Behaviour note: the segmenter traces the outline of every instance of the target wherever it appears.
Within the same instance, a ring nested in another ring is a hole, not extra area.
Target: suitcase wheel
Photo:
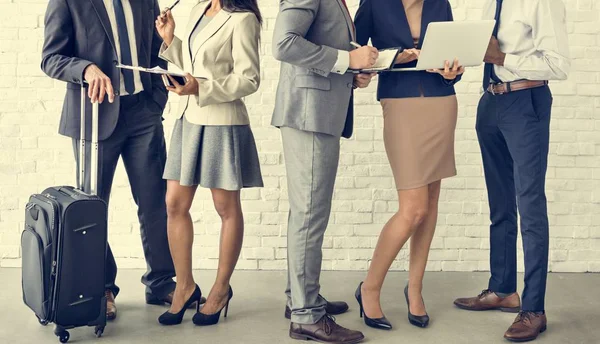
[[[70,336],[69,332],[57,326],[57,327],[54,332],[57,337],[58,337],[60,342],[63,343],[67,343],[70,337]]]
[[[36,316],[38,320],[39,323],[43,326],[47,326],[49,323],[49,321],[45,320],[43,320],[37,316]]]
[[[102,335],[104,331],[104,326],[98,326],[95,328],[95,332],[94,332],[97,338],[100,338]]]
[[[59,341],[62,343],[67,343],[70,337],[70,336],[69,332],[65,331],[59,335]]]

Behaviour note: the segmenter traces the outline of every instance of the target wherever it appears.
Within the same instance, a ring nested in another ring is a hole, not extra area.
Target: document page
[[[119,64],[118,63],[117,68],[133,70],[150,73],[156,74],[178,76],[182,77],[186,76],[184,74],[170,71],[164,69],[159,66],[156,66],[152,68],[147,68],[135,66],[131,66]]]
[[[397,49],[387,49],[383,50],[380,50],[378,58],[374,66],[368,69],[364,69],[364,71],[379,71],[386,70],[392,67],[399,50]]]

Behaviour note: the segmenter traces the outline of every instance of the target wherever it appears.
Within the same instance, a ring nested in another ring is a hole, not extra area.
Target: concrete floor
[[[134,270],[121,270],[118,280],[122,291],[118,298],[119,318],[108,326],[103,338],[95,339],[92,328],[71,329],[71,343],[131,344],[140,343],[194,343],[227,344],[298,343],[288,337],[289,322],[283,318],[285,272],[239,271],[235,273],[232,284],[235,294],[230,306],[229,317],[216,326],[202,328],[196,327],[191,323],[192,311],[188,311],[183,324],[175,327],[159,327],[156,319],[167,308],[144,305],[143,286],[138,282],[142,272]],[[386,314],[395,327],[389,332],[376,330],[366,327],[358,316],[357,305],[353,297],[356,286],[365,274],[360,272],[324,272],[322,279],[323,293],[327,298],[348,301],[351,308],[348,313],[338,316],[339,323],[364,332],[368,343],[487,343],[507,343],[501,337],[516,315],[498,312],[467,312],[455,308],[452,303],[454,297],[474,295],[486,286],[488,273],[427,273],[424,291],[425,302],[432,320],[429,328],[421,329],[411,326],[406,320],[406,306],[402,292],[407,277],[407,273],[391,273],[387,279],[382,300]],[[541,344],[600,343],[600,274],[550,274],[547,297],[548,330],[535,342]],[[19,269],[0,269],[0,303],[5,311],[0,312],[0,343],[58,343],[52,332],[53,326],[41,327],[32,312],[22,304]],[[197,271],[195,275],[207,294],[214,278],[214,271]]]

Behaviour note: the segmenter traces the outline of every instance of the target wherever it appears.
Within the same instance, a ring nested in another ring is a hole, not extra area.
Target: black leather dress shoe
[[[331,301],[331,302],[326,300],[326,313],[332,315],[338,315],[346,312],[349,308],[348,304],[346,302],[340,301]],[[291,319],[291,310],[286,304],[285,312],[284,314],[286,319]]]

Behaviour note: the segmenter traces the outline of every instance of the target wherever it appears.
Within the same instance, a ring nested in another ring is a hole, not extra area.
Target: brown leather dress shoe
[[[496,293],[488,289],[482,291],[478,296],[469,298],[460,298],[455,300],[453,304],[462,309],[474,311],[499,310],[506,312],[516,313],[520,311],[521,307],[519,294],[515,292],[503,298],[498,296]]]
[[[547,319],[545,314],[539,314],[539,313],[523,311],[519,313],[514,322],[505,333],[504,338],[510,341],[517,342],[524,342],[536,339],[540,333],[546,331],[547,327]]]
[[[105,293],[106,301],[107,299],[106,316],[107,320],[111,321],[115,319],[117,315],[117,311],[115,299],[114,295],[111,290],[106,290]]]
[[[291,323],[289,332],[291,339],[304,340],[312,340],[323,343],[342,344],[353,344],[358,343],[364,340],[364,336],[361,332],[347,329],[337,324],[332,316],[328,315],[324,315],[316,324],[303,324]]]
[[[338,315],[346,312],[349,308],[348,304],[346,302],[340,301],[331,301],[331,302],[326,300],[326,313],[332,315]],[[285,310],[284,314],[285,318],[290,319],[291,319],[291,315],[292,311],[287,304]]]

